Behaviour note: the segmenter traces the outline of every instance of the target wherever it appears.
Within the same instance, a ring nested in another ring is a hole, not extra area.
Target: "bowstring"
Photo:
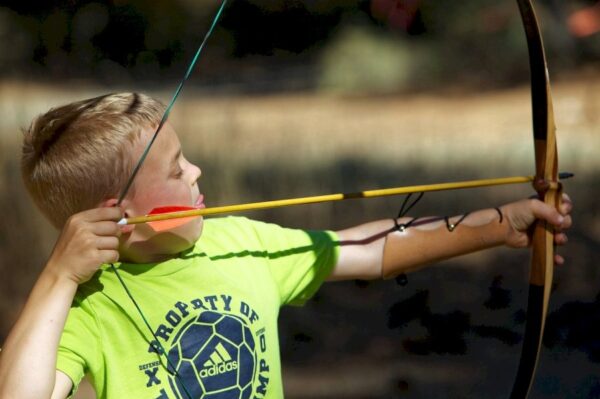
[[[166,122],[173,106],[182,90],[185,83],[190,76],[192,71],[216,25],[228,0],[222,0],[222,3],[214,17],[210,27],[203,39],[190,63],[184,76],[175,91],[172,98],[165,111],[151,139],[145,148],[127,182],[120,194],[118,200],[117,205],[120,205],[127,194],[137,174],[148,154],[161,129]]]
[[[210,26],[189,65],[183,77],[175,91],[170,102],[166,108],[154,133],[139,159],[119,196],[116,206],[121,204],[131,187],[133,182],[159,133],[166,122],[174,105],[186,82],[190,76],[208,40],[217,24],[226,5],[227,0],[222,0],[220,7],[214,17]],[[134,305],[141,318],[153,337],[158,347],[153,346],[166,360],[168,374],[170,368],[182,387],[188,399],[193,399],[182,378],[178,371],[173,365],[162,345],[156,336],[145,315],[140,306],[134,298],[114,264],[110,263],[111,268],[115,274],[126,293]]]
[[[188,390],[181,376],[172,363],[167,353],[150,325],[141,308],[131,293],[114,264],[110,263],[112,269],[126,293],[134,305],[146,326],[155,340],[151,344],[160,356],[161,353],[166,360],[167,364],[167,370],[168,374],[170,369],[181,385],[188,399],[194,399]]]

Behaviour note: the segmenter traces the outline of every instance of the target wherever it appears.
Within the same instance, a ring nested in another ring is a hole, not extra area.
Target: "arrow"
[[[118,225],[126,225],[147,223],[156,231],[164,231],[186,223],[194,217],[281,207],[297,205],[339,201],[348,199],[371,198],[416,193],[481,187],[490,186],[529,183],[534,181],[534,176],[517,176],[509,177],[484,179],[455,182],[410,186],[372,190],[350,193],[342,193],[314,196],[249,203],[208,208],[197,208],[182,206],[170,206],[155,208],[147,215],[120,219]],[[566,179],[575,176],[566,172],[559,175],[559,179]],[[558,186],[559,182],[551,182],[550,186]]]

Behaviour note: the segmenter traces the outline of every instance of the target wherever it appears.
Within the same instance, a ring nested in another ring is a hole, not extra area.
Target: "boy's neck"
[[[151,235],[134,233],[121,236],[121,244],[119,249],[120,259],[123,262],[145,264],[162,262],[177,257],[180,253],[194,247],[195,241],[189,240],[172,231],[169,231]]]

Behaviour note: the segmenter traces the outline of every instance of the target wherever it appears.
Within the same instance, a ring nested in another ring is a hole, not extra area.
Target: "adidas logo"
[[[215,348],[215,349],[203,366],[204,368],[199,372],[201,378],[216,376],[233,370],[237,370],[238,366],[237,361],[233,360],[223,345],[220,342]]]

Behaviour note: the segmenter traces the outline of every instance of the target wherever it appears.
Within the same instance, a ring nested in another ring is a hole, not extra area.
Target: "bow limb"
[[[561,195],[557,172],[558,168],[557,148],[553,110],[547,67],[540,30],[534,10],[530,0],[517,0],[526,33],[530,65],[536,176],[534,183],[539,199],[552,206],[557,206]],[[539,221],[535,224],[532,242],[532,256],[527,315],[522,353],[517,374],[510,397],[511,399],[526,398],[531,388],[540,352],[553,278],[554,256],[554,232],[552,226],[545,222]]]

